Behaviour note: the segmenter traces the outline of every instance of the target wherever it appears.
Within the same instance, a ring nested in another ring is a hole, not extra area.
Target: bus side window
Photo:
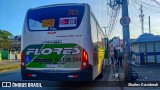
[[[98,40],[97,35],[98,35],[97,33],[97,29],[96,25],[97,27],[96,23],[97,24],[92,14],[91,15],[91,20],[90,18],[91,22],[91,28],[92,40],[93,44],[98,42]]]

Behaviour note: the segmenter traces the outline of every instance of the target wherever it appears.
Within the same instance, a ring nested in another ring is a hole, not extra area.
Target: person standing
[[[118,66],[121,66],[122,68],[122,65],[123,53],[122,49],[119,49],[118,52]]]
[[[116,62],[116,64],[118,64],[117,59],[117,51],[115,47],[114,48],[114,52],[113,50],[114,54],[114,59]]]
[[[110,55],[111,63],[114,64],[114,54],[112,49],[110,52]]]

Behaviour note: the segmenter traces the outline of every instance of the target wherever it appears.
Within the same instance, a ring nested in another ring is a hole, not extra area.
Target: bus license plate
[[[55,21],[55,19],[45,19],[47,20],[42,20],[42,27],[54,27]]]
[[[57,68],[58,66],[58,64],[46,64],[46,67],[49,68]]]

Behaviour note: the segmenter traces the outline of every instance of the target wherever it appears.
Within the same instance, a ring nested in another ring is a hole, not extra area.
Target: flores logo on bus
[[[45,48],[41,50],[38,48],[34,49],[36,48],[28,48],[26,54],[26,55],[30,55],[28,54],[33,53],[35,55],[42,55],[40,54],[44,55],[48,55],[54,53],[56,53],[58,55],[62,54],[67,55],[73,55],[81,53],[80,52],[79,48]]]
[[[69,17],[67,18],[60,18],[59,21],[59,27],[76,27],[77,23],[77,17]]]

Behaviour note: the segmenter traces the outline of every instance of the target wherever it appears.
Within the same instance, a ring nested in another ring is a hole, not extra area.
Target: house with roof
[[[132,47],[132,51],[134,52],[134,56],[136,61],[134,61],[138,64],[143,64],[156,63],[160,63],[160,36],[156,36],[152,34],[148,33],[145,33],[141,35],[135,40],[131,43]]]

